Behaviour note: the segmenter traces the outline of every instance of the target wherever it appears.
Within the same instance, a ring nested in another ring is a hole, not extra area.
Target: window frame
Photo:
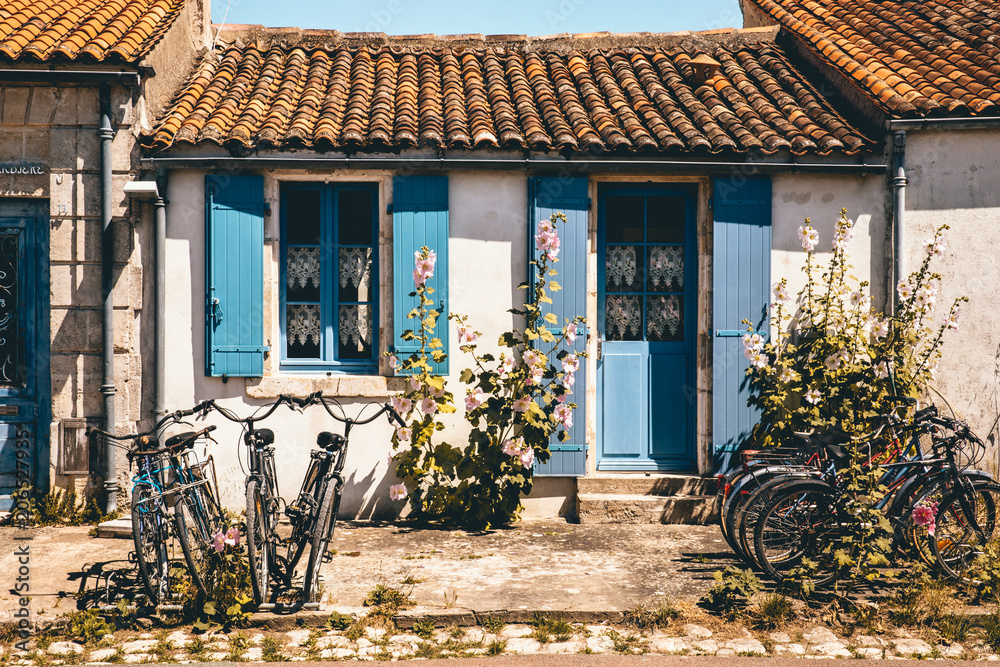
[[[378,374],[380,345],[379,338],[381,276],[379,257],[379,183],[367,181],[345,181],[327,182],[307,181],[284,181],[279,184],[280,232],[279,257],[279,335],[280,341],[279,370],[283,372],[313,373]],[[287,203],[294,192],[318,191],[320,195],[320,273],[321,339],[319,359],[288,358],[287,339]],[[342,244],[346,247],[370,247],[372,257],[371,284],[372,358],[336,360],[340,332],[338,324],[340,302],[337,292],[339,269],[339,216],[338,197],[342,191],[360,191],[370,193],[372,206],[371,245]]]

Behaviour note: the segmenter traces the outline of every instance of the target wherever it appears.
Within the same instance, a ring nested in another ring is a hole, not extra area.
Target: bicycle
[[[178,446],[177,436],[169,441],[173,447],[161,448],[158,436],[169,426],[182,422],[183,418],[194,414],[202,408],[203,404],[193,409],[177,411],[164,416],[147,432],[124,436],[119,436],[95,428],[88,432],[89,445],[97,451],[102,451],[106,442],[126,450],[129,463],[137,468],[132,480],[131,521],[136,564],[150,603],[156,607],[169,597],[170,583],[169,574],[171,529],[174,524],[169,515],[169,503],[175,499],[179,476],[186,478],[185,463],[180,462],[176,455],[191,445]],[[186,559],[193,578],[198,574],[190,559]],[[215,427],[210,427],[197,434],[206,433]]]
[[[244,426],[243,439],[249,451],[249,470],[246,482],[246,506],[247,550],[254,601],[258,606],[267,602],[271,596],[271,582],[273,578],[280,583],[283,574],[274,572],[279,544],[283,543],[277,531],[281,499],[274,463],[274,433],[271,429],[257,428],[256,423],[269,417],[283,404],[295,409],[302,402],[287,395],[280,395],[275,402],[262,408],[247,418],[241,418],[230,410],[218,405],[213,400],[207,401],[207,407],[216,410],[226,419]]]
[[[295,503],[287,506],[285,512],[292,524],[292,533],[290,541],[297,549],[294,563],[300,558],[307,542],[311,546],[302,589],[303,602],[318,602],[320,570],[337,521],[344,483],[343,474],[351,431],[354,426],[369,424],[384,414],[404,427],[404,422],[390,404],[385,404],[373,416],[363,419],[353,419],[346,416],[341,405],[334,399],[316,392],[302,402],[303,406],[315,403],[322,405],[330,417],[344,424],[344,435],[323,431],[316,436],[318,449],[310,452],[310,462]],[[341,414],[335,414],[331,406],[335,406]]]

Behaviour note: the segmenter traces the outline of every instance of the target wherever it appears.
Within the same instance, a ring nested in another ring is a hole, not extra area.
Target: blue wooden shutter
[[[205,179],[206,221],[206,376],[261,376],[263,372],[264,345],[263,340],[263,216],[264,212],[263,177],[259,175],[240,175],[210,174]]]
[[[414,254],[426,245],[437,254],[434,276],[426,284],[435,290],[431,297],[441,314],[433,334],[444,343],[444,352],[448,354],[448,248],[449,234],[448,211],[448,180],[446,176],[396,176],[393,181],[392,210],[393,214],[394,300],[394,337],[395,353],[401,360],[419,350],[419,343],[402,340],[402,333],[408,329],[417,330],[419,322],[406,316],[419,305],[417,298],[408,296],[415,288],[412,273],[415,267]],[[430,362],[435,372],[443,375],[448,373],[449,363],[448,359],[440,363]]]
[[[746,405],[751,391],[746,373],[749,362],[743,354],[742,335],[747,327],[740,322],[745,318],[767,337],[769,330],[770,263],[771,251],[771,180],[766,178],[744,178],[739,184],[728,178],[717,178],[714,183],[713,322],[713,433],[714,466],[717,472],[726,471],[731,465],[732,454],[749,435],[752,428],[759,420],[759,411]]]
[[[567,216],[567,224],[558,226],[561,243],[559,262],[553,266],[558,272],[556,279],[563,289],[549,294],[553,301],[551,305],[543,306],[544,310],[556,314],[561,329],[567,319],[586,314],[588,198],[588,180],[583,177],[541,177],[529,179],[530,210],[528,246],[530,260],[538,259],[534,239],[539,221],[548,219],[552,213],[561,212]],[[585,360],[581,359],[571,400],[576,403],[568,440],[560,441],[554,436],[550,442],[551,458],[546,464],[536,465],[535,474],[543,476],[582,476],[586,474],[586,424],[585,417],[586,373]],[[586,340],[585,332],[582,326],[574,344],[564,344],[564,348],[578,353],[585,352]],[[533,267],[529,267],[529,278],[533,275]]]

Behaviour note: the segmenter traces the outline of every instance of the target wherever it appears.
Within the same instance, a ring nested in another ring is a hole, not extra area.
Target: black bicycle
[[[339,402],[317,391],[299,404],[304,406],[316,403],[322,405],[330,417],[344,424],[344,435],[324,431],[317,435],[318,450],[311,451],[309,464],[297,500],[284,510],[292,525],[292,533],[289,541],[295,549],[294,566],[302,554],[307,543],[311,547],[302,587],[303,602],[319,602],[319,581],[322,564],[337,521],[344,485],[343,473],[351,430],[354,426],[369,424],[384,414],[402,426],[406,424],[390,404],[385,404],[373,415],[364,419],[348,417]]]

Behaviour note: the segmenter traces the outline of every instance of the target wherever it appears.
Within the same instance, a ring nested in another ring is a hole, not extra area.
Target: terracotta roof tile
[[[858,85],[881,109],[894,116],[1000,114],[1000,3],[996,0],[922,0],[918,2],[888,2],[873,0],[750,0]]]
[[[802,77],[779,46],[769,42],[709,46],[710,54],[722,67],[709,81],[697,80],[690,60],[704,51],[658,46],[620,46],[588,50],[527,49],[520,45],[418,46],[404,44],[286,43],[266,37],[222,46],[203,60],[153,131],[142,139],[146,147],[158,151],[177,144],[213,143],[237,150],[278,147],[355,151],[391,151],[417,147],[635,153],[639,154],[744,152],[855,153],[872,148],[872,142],[840,116]]]
[[[64,60],[111,61],[135,63],[142,59],[162,36],[180,13],[184,0],[8,0],[0,6],[0,59],[40,62]]]

